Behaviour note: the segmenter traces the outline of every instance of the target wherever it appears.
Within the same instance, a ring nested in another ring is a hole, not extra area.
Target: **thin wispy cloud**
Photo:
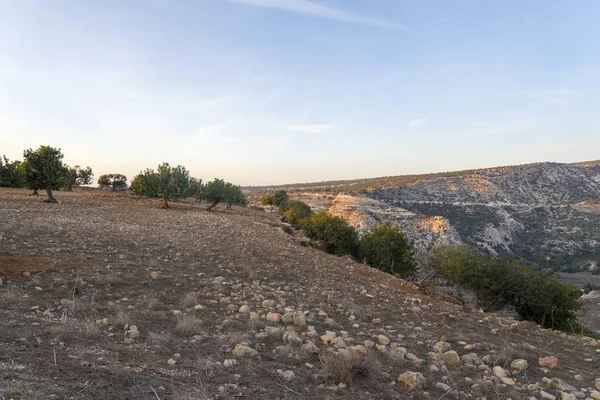
[[[421,127],[427,124],[429,120],[426,118],[422,118],[418,119],[414,119],[409,121],[408,126],[412,128],[416,128]]]
[[[384,19],[373,17],[364,16],[326,6],[318,2],[309,0],[225,0],[234,3],[244,4],[250,6],[275,9],[315,17],[340,21],[344,22],[370,26],[374,26],[388,28],[393,28],[408,29],[404,26],[392,23]]]
[[[293,125],[286,128],[287,130],[291,131],[307,133],[315,134],[331,132],[337,128],[336,126],[327,124],[313,124],[311,125]]]

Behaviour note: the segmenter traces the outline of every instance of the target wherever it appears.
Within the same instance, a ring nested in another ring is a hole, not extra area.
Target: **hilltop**
[[[23,190],[0,189],[0,295],[2,328],[0,338],[0,395],[6,398],[141,399],[459,399],[600,398],[600,343],[593,339],[541,329],[535,325],[469,309],[448,298],[342,257],[336,257],[303,245],[302,238],[270,213],[235,207],[230,212],[219,208],[211,214],[195,204],[175,203],[170,210],[160,210],[160,201],[95,190],[57,193],[58,205],[44,204]]]

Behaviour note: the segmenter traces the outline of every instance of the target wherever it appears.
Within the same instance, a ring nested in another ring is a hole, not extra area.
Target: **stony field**
[[[443,297],[344,258],[338,258],[302,245],[300,235],[279,222],[275,214],[247,209],[205,211],[203,206],[179,203],[166,211],[160,209],[160,202],[94,190],[55,193],[60,205],[45,204],[22,190],[0,189],[0,399],[531,399],[600,399],[600,341],[543,330],[531,324],[469,310]]]

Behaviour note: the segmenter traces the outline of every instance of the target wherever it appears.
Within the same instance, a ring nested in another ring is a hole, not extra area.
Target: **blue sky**
[[[364,0],[0,0],[0,154],[21,159],[22,149],[47,144],[62,148],[67,164],[91,165],[96,174],[118,172],[129,176],[163,161],[187,166],[193,174],[207,180],[218,176],[242,185],[355,178],[471,168],[538,161],[569,162],[600,158],[600,33],[598,1]]]

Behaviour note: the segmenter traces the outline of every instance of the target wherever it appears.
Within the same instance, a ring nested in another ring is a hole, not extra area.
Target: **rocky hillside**
[[[292,196],[308,203],[317,211],[323,210],[346,219],[357,228],[367,228],[381,222],[395,222],[405,231],[415,245],[417,252],[421,253],[439,245],[469,243],[492,255],[510,258],[519,258],[543,267],[572,271],[597,266],[600,260],[600,161],[573,164],[545,163],[503,167],[426,176],[393,177],[360,181],[361,193],[334,194],[326,191],[318,192],[331,183],[304,184],[297,188],[290,184]],[[336,192],[356,188],[357,181],[336,182]],[[401,184],[373,190],[368,185],[394,181]]]
[[[366,399],[600,399],[600,341],[575,335],[570,336],[493,314],[480,313],[347,258],[339,258],[303,245],[296,233],[286,233],[275,214],[240,208],[209,213],[198,205],[175,203],[169,211],[161,210],[159,202],[100,191],[57,193],[58,205],[43,204],[24,190],[0,190],[0,399]],[[430,229],[445,229],[444,220],[432,219]],[[419,224],[427,218],[409,216]]]
[[[474,244],[490,253],[508,257],[518,257],[545,267],[562,268],[577,268],[600,259],[600,207],[596,201],[600,196],[600,166],[593,163],[584,165],[549,163],[531,165],[494,168],[477,171],[466,176],[437,178],[402,187],[393,187],[373,192],[370,197],[422,215],[443,216],[458,233],[463,241]]]

